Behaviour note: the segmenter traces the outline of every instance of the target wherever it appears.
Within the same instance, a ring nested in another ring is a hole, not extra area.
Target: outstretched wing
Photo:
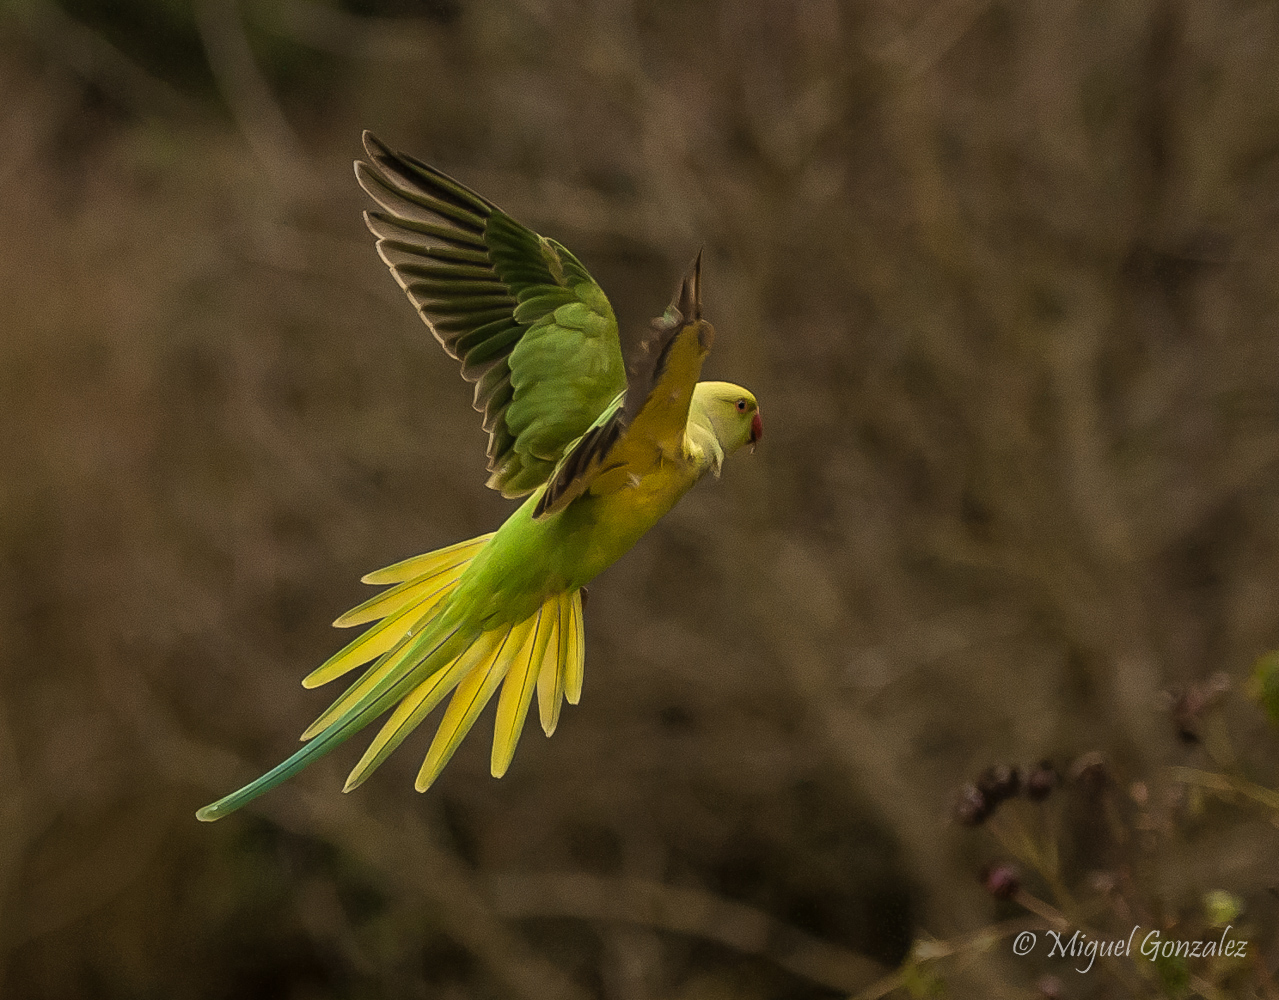
[[[664,315],[652,322],[652,331],[631,366],[631,385],[624,398],[617,398],[572,446],[548,483],[533,516],[557,513],[585,492],[606,493],[622,487],[656,468],[663,460],[681,458],[691,397],[714,338],[713,326],[701,318],[700,252],[682,281]]]
[[[463,185],[408,155],[392,151],[367,131],[363,142],[370,162],[355,163],[357,179],[382,210],[364,213],[368,226],[378,238],[378,252],[445,350],[462,363],[462,376],[475,384],[474,404],[490,437],[488,453],[489,486],[510,497],[528,494],[548,479],[571,445],[587,431],[627,387],[616,319],[606,296],[579,261],[560,244],[536,234]]]

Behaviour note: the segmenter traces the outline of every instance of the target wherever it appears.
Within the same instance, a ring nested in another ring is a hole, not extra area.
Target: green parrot
[[[268,773],[196,813],[200,821],[216,821],[281,783],[393,709],[346,781],[345,792],[358,787],[446,696],[452,695],[416,780],[417,791],[428,789],[500,686],[490,771],[499,778],[509,766],[535,691],[543,730],[553,734],[562,702],[579,703],[585,659],[581,588],[631,548],[707,471],[719,474],[724,457],[762,437],[762,424],[755,396],[736,384],[697,381],[713,339],[713,328],[700,314],[700,253],[638,352],[627,376],[615,315],[603,291],[566,247],[533,232],[463,185],[408,155],[395,153],[366,131],[363,138],[368,161],[355,163],[357,181],[382,209],[364,213],[382,258],[445,350],[460,362],[489,436],[489,485],[509,498],[528,497],[497,531],[366,574],[362,582],[392,586],[337,619],[336,627],[375,624],[302,680],[306,688],[326,684],[367,663],[363,673],[301,736],[306,745]]]

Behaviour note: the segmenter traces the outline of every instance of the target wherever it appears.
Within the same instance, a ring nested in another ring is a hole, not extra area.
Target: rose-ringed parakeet
[[[499,530],[365,575],[366,583],[395,585],[338,618],[337,627],[376,623],[302,681],[307,688],[328,683],[371,661],[359,678],[302,734],[305,746],[265,775],[198,812],[200,820],[215,821],[277,785],[393,709],[347,780],[345,791],[358,786],[447,696],[452,695],[416,781],[419,792],[429,787],[499,686],[491,771],[498,778],[507,770],[535,691],[545,733],[555,730],[562,700],[578,703],[585,664],[581,588],[628,550],[708,471],[718,474],[725,456],[761,438],[762,425],[754,395],[735,384],[697,381],[714,333],[700,313],[700,253],[662,317],[654,321],[627,378],[616,319],[602,290],[567,248],[526,228],[470,189],[412,157],[393,152],[366,132],[367,162],[356,162],[356,178],[381,209],[364,213],[379,253],[445,350],[460,362],[489,436],[489,485],[508,497],[528,497]]]

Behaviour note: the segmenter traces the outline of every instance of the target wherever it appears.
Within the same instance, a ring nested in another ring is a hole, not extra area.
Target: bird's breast
[[[625,553],[670,510],[697,479],[696,470],[686,462],[666,461],[644,475],[631,477],[622,486],[600,495],[587,495],[575,502],[565,515],[579,515],[581,528],[575,533],[580,544],[577,554],[577,563],[572,573],[573,586],[582,586]]]

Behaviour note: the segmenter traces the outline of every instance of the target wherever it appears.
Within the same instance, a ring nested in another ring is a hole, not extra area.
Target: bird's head
[[[752,447],[762,438],[763,430],[757,402],[752,393],[742,387],[726,382],[699,382],[694,388],[691,410],[702,415],[714,434],[723,452],[727,455],[748,444]]]

